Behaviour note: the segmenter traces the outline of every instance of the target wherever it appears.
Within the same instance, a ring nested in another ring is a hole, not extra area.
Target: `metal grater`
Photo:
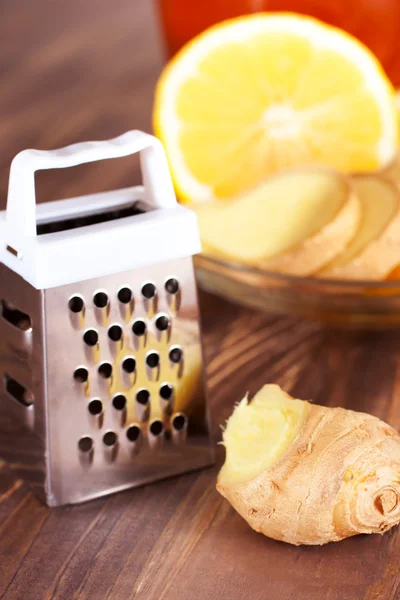
[[[209,465],[214,461],[206,404],[198,309],[192,255],[201,250],[195,213],[177,204],[161,142],[146,134],[133,130],[111,141],[82,143],[52,151],[25,150],[16,156],[11,164],[7,210],[0,214],[0,454],[34,487],[40,497],[50,506],[79,502]],[[36,205],[34,175],[36,170],[68,167],[84,163],[130,155],[140,151],[143,186]]]

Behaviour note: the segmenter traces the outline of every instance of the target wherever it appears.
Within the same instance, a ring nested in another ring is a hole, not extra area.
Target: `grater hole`
[[[158,420],[156,420],[152,422],[149,428],[151,434],[155,436],[159,436],[163,432],[164,428],[162,421]]]
[[[152,283],[146,283],[142,288],[141,292],[144,298],[148,299],[149,300],[155,297],[156,293],[156,288],[154,284]]]
[[[170,400],[173,394],[173,386],[167,383],[168,384],[163,384],[160,388],[160,396],[165,400]]]
[[[108,304],[108,295],[104,292],[98,292],[94,295],[93,299],[94,305],[98,308],[105,308]]]
[[[88,329],[84,334],[83,339],[86,345],[90,346],[92,347],[97,345],[99,337],[97,331],[93,329]]]
[[[173,419],[172,423],[172,427],[177,431],[182,431],[185,427],[187,421],[186,417],[182,414],[177,414]]]
[[[100,415],[103,411],[103,405],[100,399],[94,399],[89,402],[88,407],[89,412],[92,416],[96,416]]]
[[[73,376],[75,381],[79,383],[85,383],[87,382],[89,377],[89,373],[87,369],[83,367],[78,367],[74,372]]]
[[[166,281],[165,286],[166,291],[170,294],[176,294],[179,290],[179,284],[178,280],[174,278],[171,278]]]
[[[79,439],[78,443],[78,447],[81,452],[86,453],[90,452],[92,450],[93,446],[93,442],[92,438],[88,436],[84,436]]]
[[[23,331],[27,332],[32,330],[32,323],[29,315],[15,308],[4,300],[1,300],[0,304],[1,308],[1,317],[9,323],[15,327]]]
[[[113,369],[111,363],[105,362],[100,365],[98,369],[98,373],[101,377],[105,379],[109,379],[112,375]]]
[[[156,352],[151,352],[147,355],[146,360],[146,364],[151,368],[155,368],[159,366],[160,361],[160,357],[158,353]]]
[[[103,438],[103,442],[105,446],[111,447],[115,445],[118,439],[118,437],[116,433],[112,431],[109,431],[104,434]]]
[[[136,394],[136,400],[139,404],[143,405],[147,405],[149,403],[150,399],[150,395],[149,391],[145,389],[140,389]]]
[[[121,341],[123,333],[122,328],[118,325],[114,325],[109,328],[108,333],[109,339],[115,342]]]
[[[119,394],[113,397],[112,404],[113,406],[116,410],[121,411],[125,409],[127,401],[125,396],[121,394]]]
[[[136,366],[136,361],[133,357],[129,357],[124,359],[122,364],[122,368],[126,373],[131,374],[135,372]]]
[[[68,305],[71,312],[76,313],[82,312],[84,307],[84,303],[83,299],[79,296],[74,296],[70,298]]]
[[[34,396],[32,392],[16,380],[5,373],[3,382],[5,391],[15,400],[20,404],[26,407],[31,406],[34,402]]]
[[[169,356],[170,361],[174,363],[178,363],[182,361],[183,352],[181,348],[176,346],[170,349]]]
[[[126,432],[126,436],[129,441],[132,442],[137,442],[141,435],[141,430],[139,426],[135,425],[130,425],[132,426],[129,426]]]
[[[164,315],[162,315],[157,318],[155,322],[156,328],[160,331],[165,331],[169,328],[170,322],[168,317]]]
[[[117,295],[118,299],[121,303],[126,304],[130,303],[132,299],[132,291],[129,287],[124,287],[119,290]]]
[[[138,320],[133,323],[132,328],[134,335],[139,336],[143,336],[146,332],[146,325],[144,321],[142,320]]]

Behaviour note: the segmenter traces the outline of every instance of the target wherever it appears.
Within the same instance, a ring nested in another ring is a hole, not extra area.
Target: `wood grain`
[[[253,532],[215,491],[216,472],[223,460],[223,448],[218,446],[216,467],[82,505],[51,510],[41,504],[0,460],[0,598],[7,600],[134,599],[147,600],[205,600],[209,598],[266,600],[394,600],[400,598],[400,534],[398,528],[382,536],[362,536],[320,548],[297,548],[269,540]],[[0,150],[0,205],[5,206],[9,164],[15,153],[26,147],[50,149],[80,140],[109,138],[135,126],[150,131],[152,94],[163,59],[153,4],[142,0],[72,0],[68,2],[39,0],[0,0],[0,35],[3,43],[0,55]],[[400,335],[396,332],[347,332],[289,318],[267,316],[229,304],[210,295],[201,295],[211,408],[215,441],[220,440],[220,427],[232,411],[233,405],[246,391],[253,395],[264,382],[276,382],[295,395],[329,405],[339,405],[370,412],[400,428]],[[125,159],[107,165],[93,164],[71,170],[38,174],[38,185],[40,201],[132,184],[139,177],[136,162]]]

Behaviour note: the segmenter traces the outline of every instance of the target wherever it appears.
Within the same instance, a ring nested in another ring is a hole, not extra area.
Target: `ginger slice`
[[[234,261],[299,275],[307,275],[319,269],[345,248],[357,229],[360,210],[358,200],[351,193],[348,180],[343,176],[329,169],[315,168],[303,168],[284,172],[270,178],[246,194],[230,202],[211,203],[197,209],[201,236],[205,247],[215,255]]]
[[[400,152],[398,149],[393,158],[388,165],[379,171],[385,177],[389,179],[394,182],[398,186],[400,186]],[[397,110],[398,122],[398,130],[399,134],[398,136],[400,139],[400,92],[396,91],[395,97],[395,101]]]
[[[327,408],[291,398],[276,385],[265,385],[249,403],[246,398],[236,407],[225,428],[222,439],[226,449],[226,460],[218,477],[217,488],[254,530],[274,539],[294,544],[320,545],[362,533],[383,533],[400,522],[400,437],[396,431],[376,417],[340,408]]]
[[[325,277],[347,279],[366,279],[378,280],[385,279],[392,270],[400,261],[400,193],[395,184],[388,180],[373,174],[361,174],[354,177],[353,182],[356,192],[361,204],[361,217],[360,228],[346,250],[330,263],[319,275]]]
[[[380,172],[384,177],[392,181],[397,185],[400,186],[400,150],[396,154],[390,163],[384,168]],[[400,118],[400,112],[399,114],[399,120]]]

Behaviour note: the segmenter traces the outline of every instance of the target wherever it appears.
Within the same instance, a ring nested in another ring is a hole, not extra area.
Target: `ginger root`
[[[217,488],[253,529],[269,537],[296,545],[320,545],[362,533],[383,533],[400,521],[400,437],[394,429],[377,418],[370,415],[340,408],[330,408],[291,398],[276,385],[265,385],[249,403],[245,397],[235,409],[223,433],[223,443],[226,449],[226,460],[219,474]]]

